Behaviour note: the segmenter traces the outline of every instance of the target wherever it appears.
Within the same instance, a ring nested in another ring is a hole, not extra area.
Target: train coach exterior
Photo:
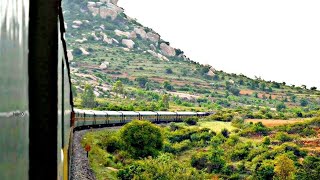
[[[140,116],[140,118],[138,119],[143,120],[147,120],[151,122],[155,122],[154,123],[158,121],[158,114],[156,112],[148,111],[141,111],[143,112],[138,112]]]
[[[75,109],[76,120],[75,123],[75,127],[88,127],[93,126],[116,125],[121,125],[129,122],[133,120],[147,120],[154,123],[165,122],[175,122],[182,121],[187,118],[192,117],[202,117],[208,115],[208,113],[202,112],[169,112],[157,111],[159,112],[145,111],[138,112],[132,111],[101,111],[87,110]]]

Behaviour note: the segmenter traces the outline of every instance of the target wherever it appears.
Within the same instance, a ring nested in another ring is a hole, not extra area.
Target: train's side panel
[[[72,101],[71,93],[70,76],[69,72],[68,63],[66,59],[64,57],[64,63],[65,65],[63,69],[64,71],[64,88],[63,86],[64,92],[64,117],[64,121],[63,126],[64,126],[63,130],[64,134],[63,132],[64,156],[64,179],[68,179],[69,170],[68,168],[70,159],[68,159],[71,151],[69,151],[71,138],[72,138],[72,132],[70,128],[71,124],[70,124],[72,108],[72,104],[71,99]]]
[[[73,135],[70,126],[71,115],[73,103],[72,104],[71,86],[69,66],[66,53],[66,44],[64,38],[65,29],[64,28],[64,22],[61,9],[60,8],[58,26],[60,30],[58,35],[59,39],[59,43],[58,60],[58,98],[59,102],[58,103],[59,107],[58,112],[59,117],[58,121],[58,149],[57,153],[58,161],[58,175],[59,179],[68,179],[69,171],[70,149],[69,151],[71,139]]]
[[[29,157],[29,153],[28,148],[29,140],[28,136],[29,132],[28,81],[28,52],[29,6],[29,2],[24,0],[7,0],[1,1],[0,10],[0,93],[0,180],[19,180],[28,179]]]

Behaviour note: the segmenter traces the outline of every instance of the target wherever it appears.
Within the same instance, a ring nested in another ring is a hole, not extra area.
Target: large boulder
[[[142,39],[146,39],[147,38],[147,34],[143,28],[134,28],[134,32],[142,38]]]
[[[78,20],[73,21],[73,24],[79,26],[81,26],[83,24],[82,21]]]
[[[105,34],[106,33],[100,32],[100,34],[102,37],[103,38],[103,42],[110,44],[112,44],[113,40],[111,38],[107,38],[109,37]]]
[[[127,48],[132,49],[134,47],[135,43],[130,39],[123,39],[122,42],[123,45],[127,46]]]
[[[96,2],[88,1],[87,5],[88,9],[90,7],[96,7]]]
[[[112,37],[112,41],[117,44],[119,44],[119,41],[117,39],[113,38]]]
[[[211,70],[209,70],[207,74],[208,76],[212,76],[212,77],[216,74]]]
[[[85,38],[81,38],[83,39],[76,39],[75,42],[82,43],[86,42],[88,40]]]
[[[97,37],[94,31],[93,33],[92,31],[91,35],[94,39],[95,41],[99,41],[101,39]]]
[[[131,32],[129,37],[131,38],[129,39],[136,39],[137,38],[137,34],[133,31]]]
[[[101,63],[102,64],[98,67],[103,70],[104,70],[108,68],[109,64],[109,62],[105,62]]]
[[[114,31],[116,35],[122,37],[120,36],[125,36],[126,38],[130,38],[130,33],[129,32],[125,32],[117,29],[115,30]]]
[[[148,39],[153,42],[158,42],[160,39],[160,35],[152,32],[148,32],[147,35],[147,39]]]
[[[160,59],[160,60],[169,61],[169,59],[161,54],[159,53],[157,53],[151,50],[147,50],[147,52],[151,54],[153,56]]]
[[[82,50],[81,51],[83,55],[87,55],[91,54],[82,47],[78,49]]]
[[[104,19],[108,17],[112,18],[111,19],[111,20],[115,20],[118,15],[118,12],[115,10],[111,8],[105,6],[101,6],[100,9],[100,17]]]
[[[160,45],[161,51],[165,56],[169,56],[169,57],[177,55],[176,54],[176,53],[175,49],[165,43],[161,43]]]

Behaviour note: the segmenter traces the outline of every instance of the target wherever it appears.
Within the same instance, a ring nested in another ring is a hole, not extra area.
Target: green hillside
[[[66,36],[69,60],[70,61],[73,90],[76,95],[74,99],[77,107],[86,108],[93,108],[103,110],[145,110],[216,111],[229,112],[232,116],[235,112],[243,114],[248,118],[271,118],[283,119],[299,117],[311,117],[315,115],[320,103],[320,92],[315,89],[309,90],[304,87],[287,86],[285,82],[267,82],[260,78],[251,79],[243,75],[229,74],[208,65],[199,64],[195,60],[191,60],[184,55],[183,51],[177,48],[170,47],[170,43],[162,39],[160,35],[149,28],[142,25],[136,20],[126,15],[121,7],[117,6],[116,0],[87,1],[83,0],[70,0],[64,3],[64,13],[67,30]],[[117,81],[118,81],[118,88],[114,88]],[[85,84],[89,85],[85,91]],[[224,119],[229,117],[217,117]],[[92,90],[96,98],[92,95]]]

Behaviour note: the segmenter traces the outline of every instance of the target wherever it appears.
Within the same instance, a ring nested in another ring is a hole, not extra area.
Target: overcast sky
[[[225,71],[231,73],[241,73],[250,77],[259,76],[266,80],[274,80],[280,82],[286,81],[289,84],[315,86],[320,87],[320,0],[314,0],[228,0],[119,0],[119,6],[124,8],[128,16],[135,18],[145,26],[150,27],[161,35],[163,39],[170,42],[173,47],[182,49],[188,57],[195,61],[211,65],[216,69]]]

